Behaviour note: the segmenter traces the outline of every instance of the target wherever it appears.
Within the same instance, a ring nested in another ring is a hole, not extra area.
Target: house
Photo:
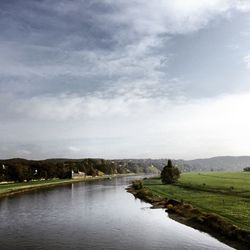
[[[86,177],[86,174],[83,172],[77,171],[79,172],[74,172],[72,169],[72,178],[75,178]]]

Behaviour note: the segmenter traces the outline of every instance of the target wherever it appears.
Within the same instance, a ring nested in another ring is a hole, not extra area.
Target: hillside
[[[239,157],[231,156],[219,156],[217,157],[200,159],[188,160],[173,160],[173,163],[179,167],[183,172],[200,171],[241,171],[245,168],[250,166],[250,156],[237,156]],[[167,163],[167,159],[160,159],[158,160],[151,160],[152,164],[157,167],[157,168],[162,169],[165,164]]]
[[[206,159],[198,159],[187,161],[183,161],[183,163],[190,167],[190,170],[203,171],[242,171],[244,167],[249,167],[250,165],[250,156],[240,156],[236,157],[232,156],[223,156],[219,157],[215,157]]]
[[[183,172],[200,171],[242,171],[246,167],[250,167],[250,156],[240,156],[236,157],[232,156],[219,156],[217,157],[200,159],[188,160],[174,160],[173,158],[173,163],[179,167]],[[137,172],[133,166],[140,167],[139,169],[143,170],[143,167],[147,168],[152,165],[161,171],[167,163],[167,159],[131,159],[129,160],[121,160],[122,162],[127,164],[131,167],[132,171]],[[144,170],[140,172],[145,172]]]

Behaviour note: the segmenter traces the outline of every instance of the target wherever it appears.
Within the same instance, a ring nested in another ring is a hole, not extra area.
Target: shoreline
[[[54,188],[58,186],[70,185],[71,184],[83,182],[91,182],[100,180],[104,180],[111,179],[119,177],[129,176],[136,175],[132,173],[133,174],[125,174],[109,175],[93,177],[78,177],[74,179],[60,179],[48,180],[38,181],[38,183],[36,183],[37,181],[21,183],[5,183],[0,185],[0,187],[5,185],[14,185],[16,184],[21,186],[19,187],[13,187],[13,189],[9,188],[11,189],[1,192],[0,190],[0,200],[7,197],[16,195],[41,189],[45,189]]]
[[[250,239],[250,232],[242,229],[224,220],[219,215],[210,213],[203,212],[189,204],[184,203],[180,201],[172,199],[162,198],[155,195],[149,190],[143,187],[137,190],[132,183],[126,190],[137,198],[138,198],[152,205],[151,209],[158,209],[156,208],[164,209],[168,214],[170,218],[180,223],[201,231],[207,233],[220,241],[236,249],[245,250],[249,249]]]

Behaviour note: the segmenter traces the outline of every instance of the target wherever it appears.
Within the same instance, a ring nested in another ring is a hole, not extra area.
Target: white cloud
[[[56,146],[60,152],[60,140],[66,140],[70,145],[67,152],[62,148],[62,154],[78,157],[96,156],[109,158],[118,157],[158,157],[191,158],[211,156],[221,154],[248,154],[250,143],[246,138],[250,137],[249,127],[250,121],[248,114],[248,108],[250,104],[250,93],[245,94],[229,95],[220,96],[208,99],[177,101],[159,98],[148,98],[128,95],[114,98],[92,97],[83,100],[78,97],[65,96],[60,99],[52,98],[41,99],[35,104],[31,101],[22,114],[22,116],[26,116],[26,124],[30,119],[34,124],[34,119],[39,119],[37,124],[41,124],[31,130],[28,126],[20,126],[18,121],[15,122],[16,130],[15,135],[19,138],[24,138],[24,143],[39,143],[42,138],[49,141],[52,137],[57,139]],[[6,132],[0,136],[4,139],[9,136],[8,127],[3,129],[4,125],[1,130]],[[42,133],[45,125],[47,134]],[[73,141],[78,138],[77,144]]]
[[[131,27],[133,32],[138,33],[141,35],[156,35],[164,33],[170,34],[177,33],[186,33],[196,31],[202,28],[215,17],[219,15],[227,15],[229,11],[236,9],[242,11],[246,11],[249,4],[245,1],[231,0],[188,0],[190,1],[177,0],[173,1],[169,0],[152,1],[136,0],[132,2],[126,1],[113,1],[108,0],[107,2],[113,5],[119,10],[115,16],[112,12],[111,20],[116,21],[114,22],[125,24]]]
[[[81,149],[77,147],[73,146],[69,146],[68,149],[70,151],[76,153],[74,152],[79,152]]]
[[[247,0],[240,0],[235,2],[237,3],[235,4],[236,8],[237,9],[243,12],[249,12],[250,10],[250,2]]]
[[[29,157],[27,156],[31,155],[31,151],[24,149],[19,149],[21,150],[17,150],[17,152],[16,152],[19,157]]]

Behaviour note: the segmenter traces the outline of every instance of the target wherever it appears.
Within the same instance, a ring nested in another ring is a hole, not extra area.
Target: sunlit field
[[[211,172],[207,173],[185,173],[181,174],[181,177],[177,183],[173,185],[163,185],[159,178],[144,180],[145,187],[151,190],[155,194],[184,201],[186,203],[190,203],[195,207],[199,208],[204,211],[215,213],[223,217],[239,227],[249,230],[250,228],[250,173],[216,172]]]

